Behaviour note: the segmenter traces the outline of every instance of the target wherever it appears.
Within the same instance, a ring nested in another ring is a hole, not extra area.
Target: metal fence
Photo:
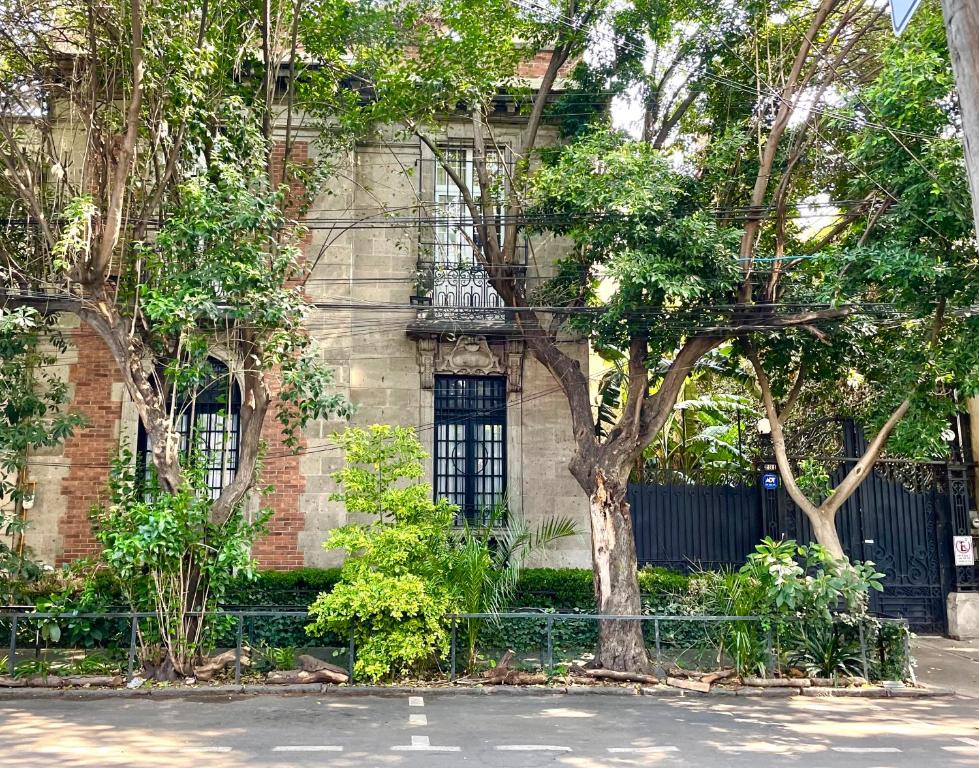
[[[463,623],[474,620],[498,622],[508,620],[539,622],[543,624],[539,666],[550,675],[555,671],[555,628],[563,622],[589,621],[595,623],[609,621],[639,622],[644,625],[644,633],[654,655],[656,673],[662,677],[668,672],[667,661],[671,656],[667,651],[667,644],[676,649],[672,631],[666,638],[663,627],[680,624],[699,630],[685,633],[702,641],[709,636],[708,628],[729,625],[754,625],[758,636],[764,638],[766,661],[765,667],[768,673],[781,672],[776,645],[777,627],[807,621],[802,619],[755,616],[658,615],[612,615],[589,613],[550,613],[524,612],[454,614],[447,617],[451,622],[450,660],[450,679],[455,679],[458,671],[457,659],[459,642],[459,630]],[[872,650],[883,653],[883,649],[870,649],[867,626],[889,626],[901,629],[901,678],[913,678],[910,649],[910,633],[907,621],[902,619],[867,617],[856,622],[861,666],[864,678],[870,679]]]
[[[711,635],[711,629],[722,629],[725,625],[752,626],[758,638],[764,638],[767,672],[780,672],[777,629],[778,625],[796,621],[758,616],[644,615],[613,615],[590,613],[551,613],[536,611],[497,613],[460,613],[446,616],[450,626],[448,669],[450,679],[457,679],[461,630],[470,622],[491,622],[501,626],[506,622],[536,622],[540,629],[539,668],[550,676],[555,670],[555,640],[564,624],[589,622],[597,637],[598,622],[615,621],[640,622],[659,675],[667,674],[668,664],[683,655],[682,645],[686,643],[715,651],[716,638]],[[136,670],[139,621],[157,619],[154,612],[55,613],[0,609],[0,622],[9,622],[9,653],[7,659],[8,673],[14,676],[18,646],[18,633],[27,625],[59,620],[88,620],[128,622],[128,648],[126,660],[126,680],[132,680]],[[230,610],[205,612],[190,612],[186,615],[234,621],[234,684],[241,684],[246,625],[258,619],[309,619],[309,612],[300,610]],[[859,641],[860,665],[865,678],[870,680],[872,663],[883,664],[883,646],[872,649],[866,626],[891,626],[900,629],[902,638],[901,679],[913,678],[907,621],[899,619],[867,618],[856,623]],[[352,628],[346,640],[347,669],[352,683],[355,678],[356,644]],[[511,625],[510,631],[502,631],[505,646],[517,635]],[[676,632],[676,625],[684,627],[686,631]],[[688,638],[678,643],[677,635]],[[714,667],[722,660],[718,653]]]

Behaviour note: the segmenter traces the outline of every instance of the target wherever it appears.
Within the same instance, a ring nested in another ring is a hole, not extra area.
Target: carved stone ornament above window
[[[463,335],[453,340],[439,341],[433,338],[421,338],[417,340],[417,355],[422,389],[433,389],[435,374],[446,374],[476,376],[503,375],[507,377],[509,392],[522,391],[523,342],[515,341],[491,345],[484,336]]]

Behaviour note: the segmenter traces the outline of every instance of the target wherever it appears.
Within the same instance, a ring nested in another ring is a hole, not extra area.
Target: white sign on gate
[[[920,4],[921,0],[890,0],[891,9],[892,23],[895,34],[899,36],[905,29],[909,22],[911,17]]]
[[[973,566],[975,563],[975,556],[972,536],[953,536],[954,563],[956,567],[963,566]]]

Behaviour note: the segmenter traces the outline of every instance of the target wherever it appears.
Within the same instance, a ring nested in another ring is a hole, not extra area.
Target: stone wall
[[[420,143],[392,140],[362,146],[348,158],[347,168],[312,206],[305,255],[312,269],[304,289],[313,306],[307,324],[322,358],[334,371],[336,389],[348,397],[358,408],[350,423],[359,426],[379,423],[414,426],[428,451],[432,449],[435,394],[423,385],[417,341],[405,332],[413,315],[406,311],[418,258],[418,226],[391,227],[382,211],[413,211],[423,194],[425,166]],[[75,331],[65,370],[73,389],[73,408],[85,413],[90,422],[53,457],[38,457],[31,474],[41,481],[27,543],[48,562],[62,562],[91,554],[95,550],[87,513],[93,503],[104,497],[108,463],[122,441],[131,446],[138,421],[107,351],[91,330],[83,326]],[[590,563],[586,499],[567,469],[573,447],[567,402],[550,374],[526,354],[519,368],[521,383],[508,394],[508,499],[533,524],[549,514],[573,515],[581,521],[582,534],[577,540],[565,541],[543,557],[546,564],[586,566]],[[321,545],[329,530],[348,521],[344,509],[328,498],[336,489],[329,474],[340,467],[340,456],[330,443],[329,434],[346,427],[348,422],[315,422],[304,432],[300,455],[291,455],[282,443],[280,427],[271,414],[264,432],[268,445],[263,481],[275,485],[275,493],[259,502],[274,509],[269,535],[255,545],[255,553],[263,567],[328,566],[339,562],[338,553],[324,551]],[[531,272],[546,276],[563,245],[549,238],[533,242]],[[373,214],[381,226],[329,227],[321,222],[334,219],[369,219]],[[467,141],[469,127],[463,121],[445,130],[451,141]],[[313,136],[304,136],[296,146],[294,159],[306,160]],[[587,346],[568,344],[588,370]],[[490,340],[494,352],[505,358],[508,349],[502,340]],[[515,127],[502,126],[499,140],[513,140]],[[381,303],[399,305],[391,308],[364,307]]]

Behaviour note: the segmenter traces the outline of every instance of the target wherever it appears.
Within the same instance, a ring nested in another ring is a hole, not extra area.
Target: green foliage
[[[518,586],[522,569],[531,555],[558,540],[578,535],[577,525],[573,519],[565,517],[550,517],[540,522],[536,528],[531,529],[523,519],[507,512],[505,504],[500,504],[483,525],[465,525],[453,552],[450,579],[458,592],[460,613],[498,613],[506,610],[511,604]],[[481,619],[468,619],[463,622],[463,635],[467,648],[469,665],[475,661],[477,641],[485,621]]]
[[[678,315],[700,303],[725,303],[731,300],[738,275],[736,250],[737,240],[730,230],[721,229],[712,217],[695,209],[695,180],[679,171],[657,150],[609,131],[595,131],[568,145],[552,163],[533,175],[532,212],[546,214],[549,231],[570,238],[576,246],[557,276],[546,288],[548,302],[560,304],[563,290],[569,298],[578,295],[599,271],[615,281],[616,291],[585,326],[600,347],[624,348],[630,335],[637,329],[636,306],[672,307]],[[648,332],[653,356],[673,352],[677,338],[671,327],[660,330],[643,322],[643,334]],[[593,284],[587,294],[593,303],[597,302]]]
[[[768,644],[773,641],[775,657],[780,656],[780,646],[787,645],[792,653],[816,656],[820,641],[830,646],[830,659],[846,645],[834,646],[835,639],[813,633],[809,639],[801,633],[803,627],[831,626],[838,619],[834,611],[849,611],[842,617],[852,622],[865,620],[868,590],[881,590],[881,575],[870,562],[858,563],[833,559],[819,544],[801,545],[791,540],[775,541],[766,536],[739,571],[700,572],[691,580],[688,608],[691,612],[709,615],[758,617],[762,621],[734,621],[718,626],[716,641],[721,649],[730,654],[740,673],[764,675],[771,660]]]
[[[354,673],[372,681],[422,671],[447,651],[448,635],[445,616],[457,610],[457,596],[449,578],[452,564],[451,532],[455,508],[443,500],[433,502],[430,486],[419,484],[398,485],[402,470],[409,481],[420,474],[421,449],[411,429],[374,427],[369,430],[350,429],[335,438],[352,464],[335,474],[342,491],[336,495],[353,511],[370,511],[377,515],[375,523],[346,525],[331,532],[323,546],[328,549],[343,549],[347,554],[339,582],[330,593],[321,594],[309,609],[313,619],[309,627],[311,634],[328,630],[344,636],[352,631],[357,649]]]
[[[843,675],[856,675],[861,672],[862,658],[859,641],[851,633],[846,631],[847,626],[835,623],[813,622],[801,626],[798,633],[797,646],[788,653],[789,663],[806,671],[809,675],[827,678]]]
[[[46,678],[54,674],[59,674],[63,671],[62,667],[57,665],[49,659],[37,658],[35,659],[27,659],[17,663],[14,670],[14,677],[19,678],[32,677],[37,676]]]
[[[424,496],[431,491],[427,485],[410,482],[405,485],[402,481],[413,481],[423,476],[422,460],[425,456],[412,428],[373,425],[366,429],[351,429],[333,435],[334,442],[345,452],[345,467],[331,475],[344,490],[331,495],[331,500],[342,501],[349,513],[377,515],[382,523],[386,516],[411,515],[410,509],[424,509]]]
[[[845,607],[851,614],[862,615],[866,612],[868,590],[882,591],[884,574],[877,571],[871,561],[850,563],[847,558],[835,559],[819,544],[799,545],[793,540],[775,541],[767,536],[755,549],[739,573],[761,589],[768,615],[787,614],[793,613],[800,616],[820,617],[830,621],[834,608]]]
[[[64,669],[64,673],[70,675],[112,675],[120,672],[123,662],[118,653],[113,654],[101,652],[87,654],[71,661]]]
[[[81,416],[67,411],[68,385],[53,369],[58,353],[66,351],[66,343],[56,316],[44,317],[34,309],[26,307],[0,308],[0,454],[0,509],[6,510],[12,501],[13,511],[0,511],[0,534],[16,543],[13,547],[0,541],[0,597],[13,600],[15,586],[40,579],[42,572],[41,566],[33,561],[22,542],[27,525],[20,506],[33,489],[28,483],[28,457],[32,451],[57,446],[85,422]]]
[[[262,513],[256,522],[248,522],[239,509],[224,524],[217,524],[210,519],[211,500],[208,495],[202,465],[197,463],[191,483],[170,494],[136,481],[131,456],[123,454],[113,465],[110,477],[108,504],[93,509],[93,529],[102,549],[102,560],[118,582],[133,611],[155,611],[158,620],[157,631],[168,658],[178,674],[190,674],[193,664],[208,643],[209,623],[192,615],[194,611],[211,610],[222,598],[235,573],[247,575],[253,572],[254,564],[250,552],[251,543],[262,532],[269,513]]]
[[[252,671],[263,672],[278,670],[293,670],[297,668],[297,660],[298,652],[295,647],[285,646],[273,646],[261,643],[252,649]]]

